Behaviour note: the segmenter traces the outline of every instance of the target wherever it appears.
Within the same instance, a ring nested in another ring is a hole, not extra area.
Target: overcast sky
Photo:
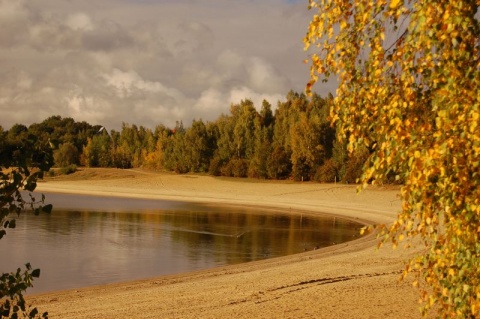
[[[154,128],[158,123],[173,127],[178,119],[188,127],[193,119],[214,120],[222,113],[228,113],[230,105],[246,98],[252,99],[258,109],[265,98],[275,107],[290,89],[302,92],[309,76],[308,67],[302,61],[307,58],[302,42],[312,13],[307,10],[309,0],[0,0],[0,125],[7,129],[15,123],[29,124],[39,122],[52,115],[60,115],[118,130],[123,122]],[[317,92],[327,91],[326,86]]]

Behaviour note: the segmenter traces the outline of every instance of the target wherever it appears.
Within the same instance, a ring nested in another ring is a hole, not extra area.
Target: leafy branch
[[[0,240],[6,235],[6,229],[12,229],[16,227],[16,219],[9,219],[10,213],[18,216],[28,205],[36,216],[41,212],[51,213],[52,205],[43,205],[45,198],[42,194],[41,201],[36,201],[32,194],[37,185],[37,180],[43,177],[43,173],[49,169],[53,163],[52,150],[48,147],[43,146],[38,143],[36,137],[26,134],[8,134],[0,131],[0,228]],[[33,269],[28,262],[24,271],[18,268],[16,272],[0,274],[0,318],[10,318],[14,319],[22,317],[31,318],[48,318],[48,313],[39,314],[37,309],[26,304],[23,294],[28,288],[32,287],[32,281],[40,276],[40,269]],[[23,199],[21,191],[28,191],[30,198],[29,203]]]

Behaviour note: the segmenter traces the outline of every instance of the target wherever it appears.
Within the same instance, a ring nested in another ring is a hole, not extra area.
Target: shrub
[[[223,164],[222,160],[218,157],[214,157],[210,162],[209,168],[209,172],[211,175],[218,176],[222,175],[222,168]]]
[[[338,180],[338,173],[333,160],[329,159],[324,162],[324,164],[317,169],[314,179],[319,182],[326,183],[330,183],[334,182]]]
[[[75,164],[71,164],[71,165],[64,167],[60,168],[60,174],[64,175],[68,175],[76,172],[77,170],[77,166]]]
[[[247,177],[249,164],[248,160],[239,158],[235,158],[231,160],[232,166],[232,176],[235,177]]]
[[[54,155],[54,162],[56,167],[64,167],[68,166],[72,164],[78,164],[79,154],[77,148],[71,143],[65,143],[60,146],[58,150],[55,150]]]

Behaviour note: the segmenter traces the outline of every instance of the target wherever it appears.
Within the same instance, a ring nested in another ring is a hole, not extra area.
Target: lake
[[[10,272],[29,261],[34,268],[41,268],[41,276],[34,281],[34,287],[28,290],[29,294],[133,280],[210,268],[294,254],[355,239],[359,232],[359,224],[341,219],[276,209],[221,205],[212,205],[170,201],[59,194],[46,194],[47,202],[55,205],[52,213],[35,216],[28,211],[17,218],[17,228],[8,231],[6,236],[0,241],[0,272]]]

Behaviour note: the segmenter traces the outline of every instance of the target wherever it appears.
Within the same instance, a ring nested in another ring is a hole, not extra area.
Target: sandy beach
[[[162,276],[145,280],[70,290],[31,296],[27,299],[41,311],[49,311],[49,318],[420,318],[418,290],[410,285],[414,278],[410,277],[403,281],[399,280],[406,263],[419,249],[392,249],[389,244],[377,250],[378,239],[373,233],[347,243],[295,255],[171,276]],[[38,184],[37,191],[103,195],[138,198],[160,199],[270,207],[286,209],[296,212],[326,213],[368,224],[387,224],[394,221],[399,210],[398,187],[373,187],[357,194],[355,185],[256,181],[242,179],[229,179],[198,175],[178,175],[137,170],[106,170],[84,169],[81,173],[70,177],[51,178]]]

